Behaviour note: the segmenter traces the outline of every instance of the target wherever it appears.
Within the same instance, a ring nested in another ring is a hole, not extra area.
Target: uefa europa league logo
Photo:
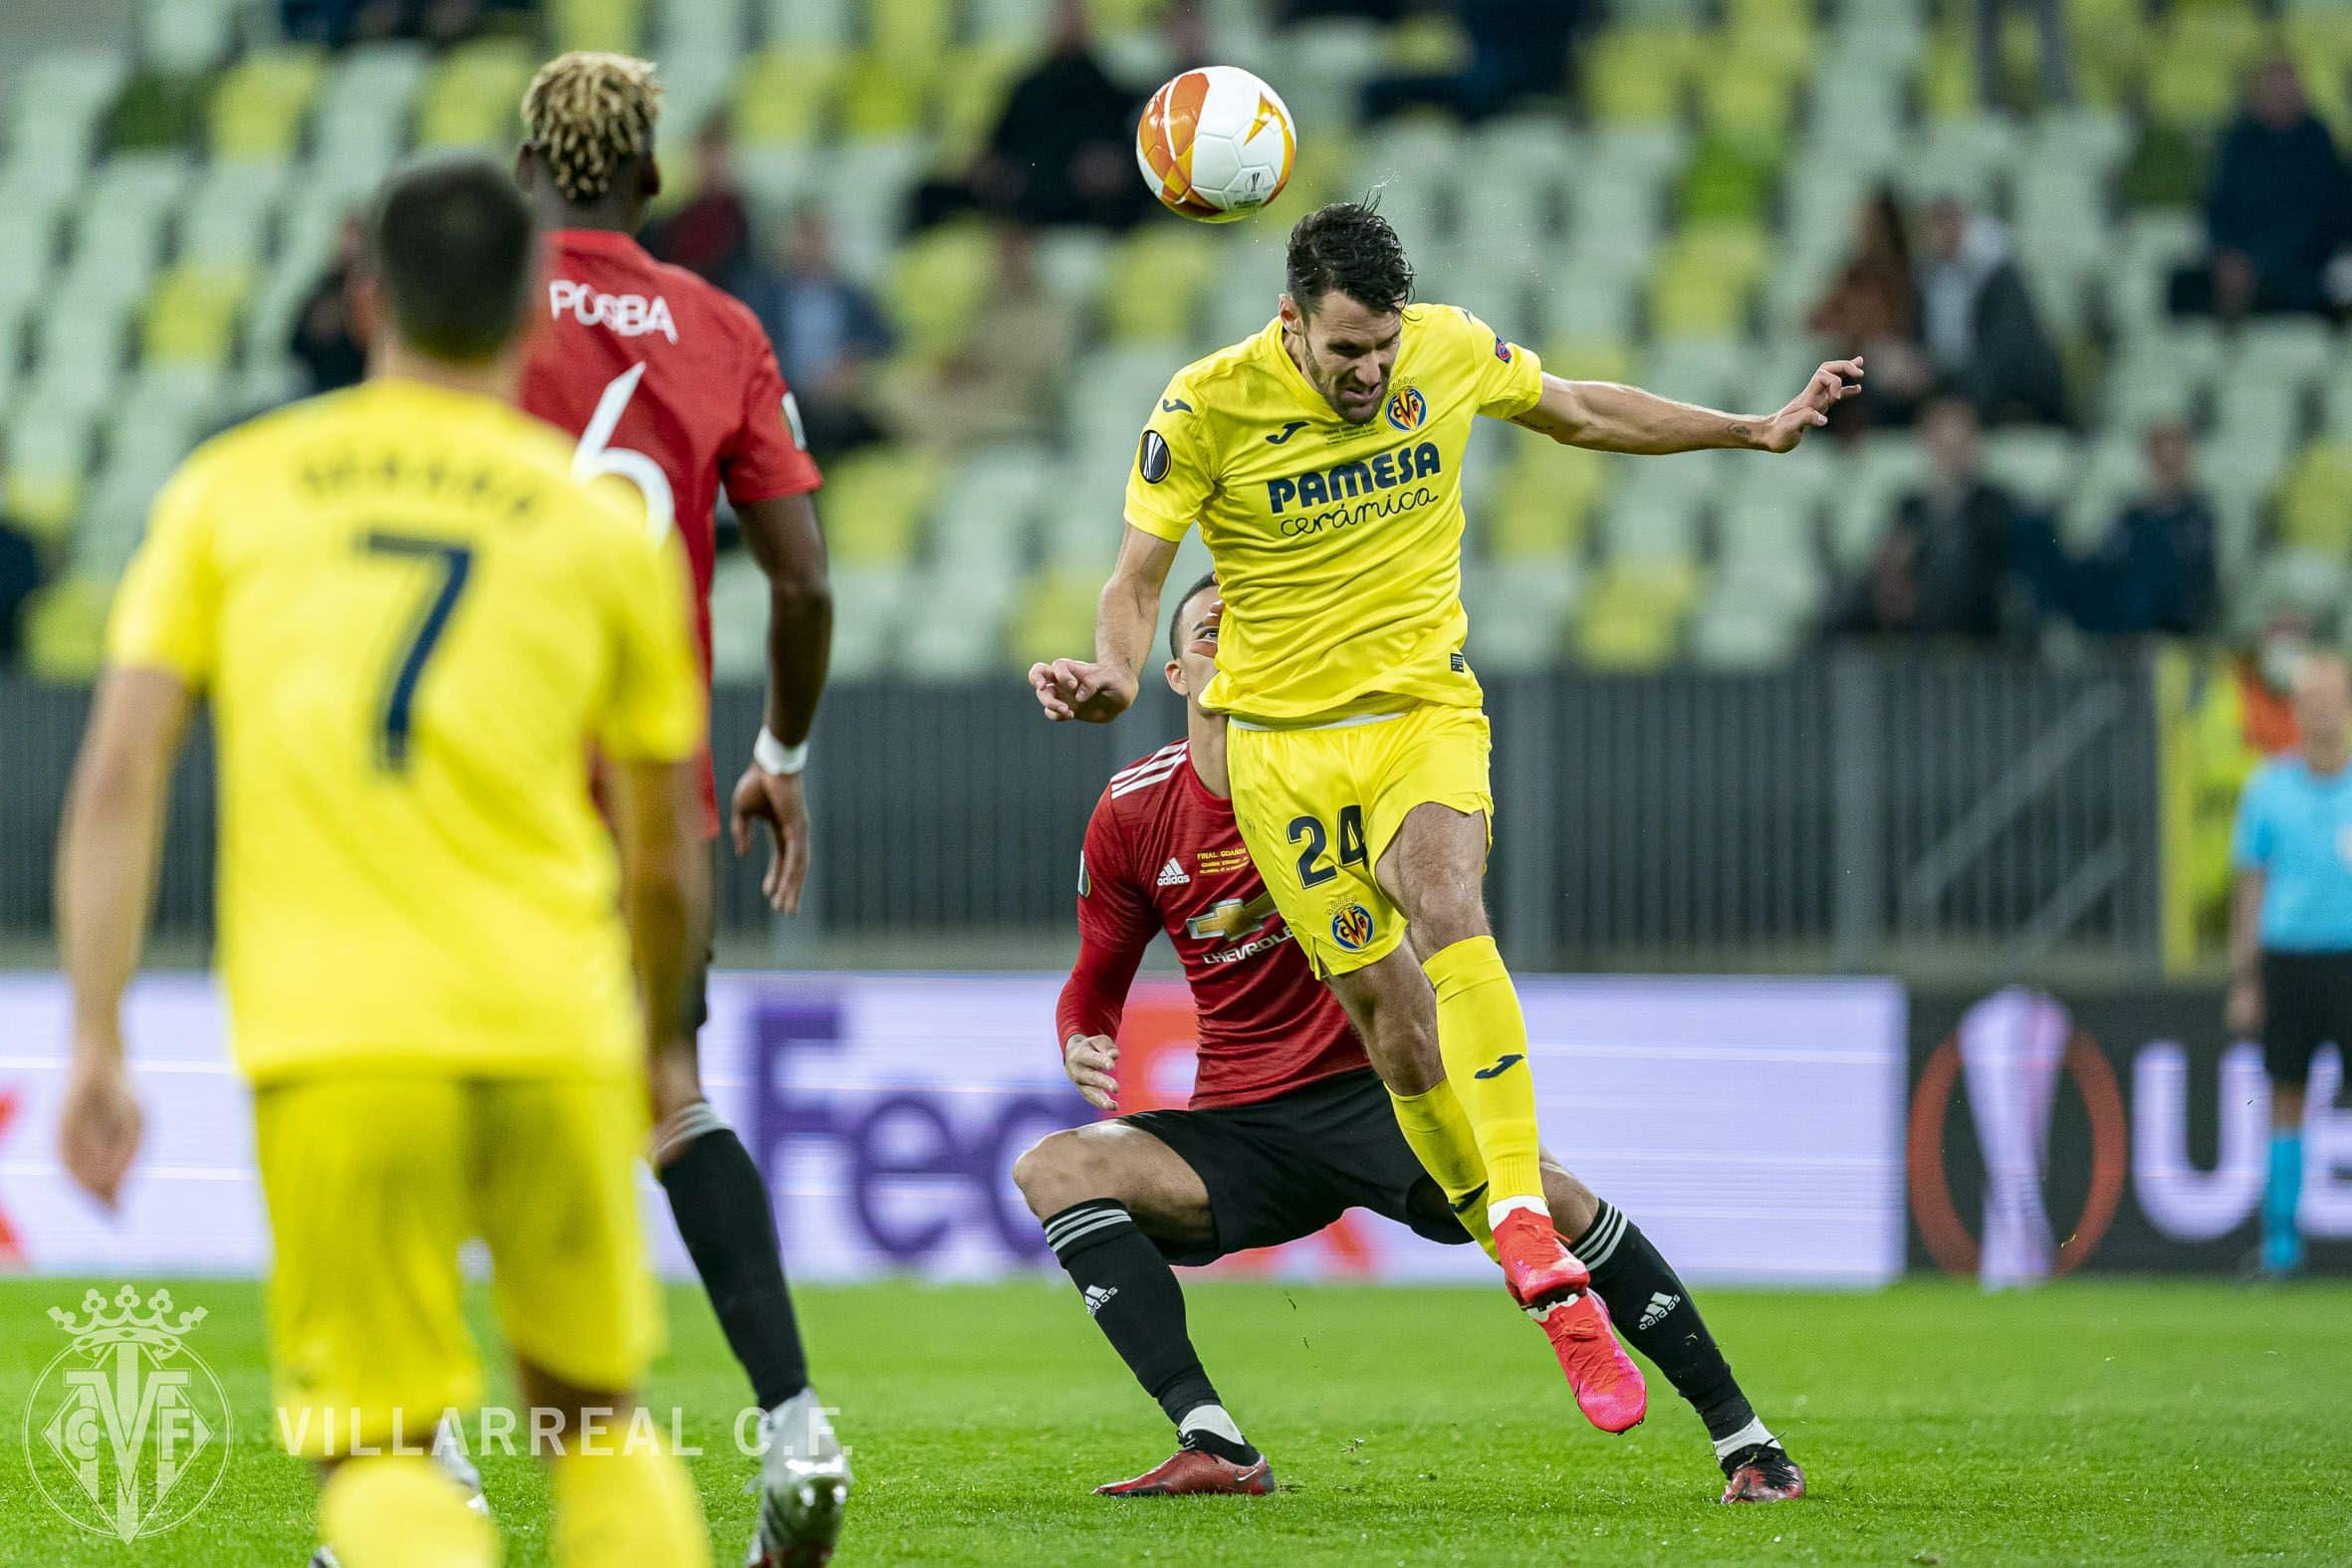
[[[137,1288],[124,1283],[110,1304],[96,1289],[86,1292],[79,1315],[51,1307],[49,1316],[71,1341],[41,1372],[26,1407],[24,1440],[34,1480],[52,1506],[79,1527],[125,1542],[171,1529],[199,1509],[221,1482],[230,1450],[230,1409],[219,1381],[185,1341],[207,1314],[202,1307],[175,1314],[169,1291],[158,1289],[142,1303]]]

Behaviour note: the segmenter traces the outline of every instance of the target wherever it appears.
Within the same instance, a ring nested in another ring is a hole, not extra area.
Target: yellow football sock
[[[1486,1213],[1487,1179],[1474,1131],[1449,1081],[1442,1080],[1421,1095],[1390,1095],[1400,1130],[1427,1172],[1438,1183],[1464,1227],[1491,1257],[1497,1253]]]
[[[1436,992],[1440,1050],[1449,1079],[1473,1129],[1489,1185],[1489,1206],[1525,1198],[1543,1210],[1536,1115],[1526,1024],[1513,982],[1491,937],[1477,937],[1450,945],[1429,958],[1423,967]]]
[[[500,1559],[496,1531],[488,1519],[470,1509],[460,1490],[422,1455],[388,1455],[348,1459],[337,1467],[322,1492],[319,1505],[320,1532],[344,1568],[488,1568]]]
[[[591,1452],[567,1451],[552,1465],[556,1503],[555,1558],[567,1568],[665,1568],[669,1565],[704,1565],[710,1561],[710,1548],[694,1485],[684,1466],[664,1448],[640,1438],[630,1443],[625,1426],[604,1436]]]

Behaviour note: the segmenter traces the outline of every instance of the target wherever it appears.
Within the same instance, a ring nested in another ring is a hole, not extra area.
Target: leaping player
[[[1013,1175],[1099,1328],[1179,1430],[1177,1454],[1140,1476],[1097,1488],[1106,1495],[1259,1494],[1272,1489],[1271,1466],[1228,1412],[1187,1336],[1185,1300],[1170,1264],[1201,1265],[1234,1251],[1297,1240],[1360,1207],[1445,1243],[1473,1238],[1408,1145],[1345,1013],[1313,974],[1245,851],[1229,796],[1227,720],[1201,703],[1217,669],[1220,608],[1214,576],[1189,587],[1171,618],[1165,680],[1187,703],[1186,737],[1112,776],[1088,822],[1078,881],[1079,954],[1057,1012],[1065,1072],[1093,1106],[1110,1111],[1119,1096],[1117,1034],[1129,982],[1154,934],[1164,930],[1183,963],[1198,1014],[1198,1071],[1189,1109],[1145,1112],[1051,1135],[1017,1161]],[[1584,1261],[1619,1333],[1659,1367],[1705,1422],[1727,1480],[1723,1502],[1775,1501],[1803,1495],[1804,1475],[1752,1409],[1683,1282],[1634,1223],[1545,1155],[1541,1175],[1549,1219]],[[1426,1005],[1412,1024],[1426,1034],[1436,1026]]]
[[[517,174],[551,236],[540,333],[523,381],[524,407],[577,437],[576,473],[623,479],[639,493],[652,529],[680,533],[693,573],[695,628],[707,680],[717,492],[727,490],[749,551],[771,583],[766,719],[732,799],[737,853],[762,829],[774,842],[763,890],[779,913],[797,910],[807,865],[808,821],[800,777],[828,662],[831,615],[823,540],[809,496],[821,482],[772,348],[750,310],[688,272],[653,261],[632,239],[661,183],[652,148],[660,96],[650,63],[614,54],[571,53],[548,63],[528,87]],[[654,1166],[719,1322],[765,1413],[761,1508],[752,1562],[818,1561],[831,1549],[850,1475],[826,1414],[811,1387],[768,1193],[749,1151],[703,1097],[693,1032],[684,1033],[654,1064]],[[705,758],[702,838],[715,837],[719,821]],[[695,1029],[708,1017],[700,974],[692,987]]]
[[[1403,1135],[1475,1234],[1489,1230],[1513,1296],[1543,1325],[1588,1417],[1616,1431],[1623,1389],[1595,1344],[1588,1267],[1561,1243],[1544,1195],[1525,1018],[1488,923],[1482,888],[1493,810],[1482,691],[1466,660],[1467,619],[1461,603],[1461,463],[1475,417],[1506,418],[1572,446],[1642,455],[1731,447],[1784,453],[1858,388],[1860,359],[1825,362],[1781,411],[1761,417],[1720,413],[1611,383],[1562,380],[1462,309],[1411,303],[1413,270],[1391,225],[1367,206],[1335,203],[1293,228],[1279,315],[1260,334],[1178,371],[1147,421],[1126,490],[1124,543],[1098,607],[1094,657],[1033,665],[1030,682],[1049,719],[1111,722],[1133,702],[1177,544],[1197,522],[1216,567],[1225,606],[1218,671],[1199,701],[1230,719],[1228,766],[1237,826],[1303,956],[1336,992],[1391,1095]]]

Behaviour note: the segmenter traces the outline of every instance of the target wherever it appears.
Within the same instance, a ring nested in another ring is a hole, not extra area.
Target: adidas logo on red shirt
[[[1186,885],[1192,880],[1185,872],[1176,858],[1171,857],[1159,873],[1157,885],[1163,887]]]

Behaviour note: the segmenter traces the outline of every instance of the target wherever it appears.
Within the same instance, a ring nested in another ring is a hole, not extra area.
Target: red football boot
[[[1493,1229],[1499,1254],[1513,1298],[1543,1327],[1583,1414],[1598,1429],[1615,1435],[1630,1430],[1646,1417],[1646,1385],[1642,1375],[1616,1339],[1601,1299],[1589,1287],[1589,1273],[1559,1240],[1547,1218],[1526,1210],[1513,1210]]]
[[[1141,1475],[1095,1488],[1096,1494],[1110,1496],[1170,1496],[1216,1494],[1265,1495],[1273,1489],[1270,1463],[1262,1454],[1253,1464],[1241,1465],[1189,1446],[1182,1446],[1171,1457]]]

